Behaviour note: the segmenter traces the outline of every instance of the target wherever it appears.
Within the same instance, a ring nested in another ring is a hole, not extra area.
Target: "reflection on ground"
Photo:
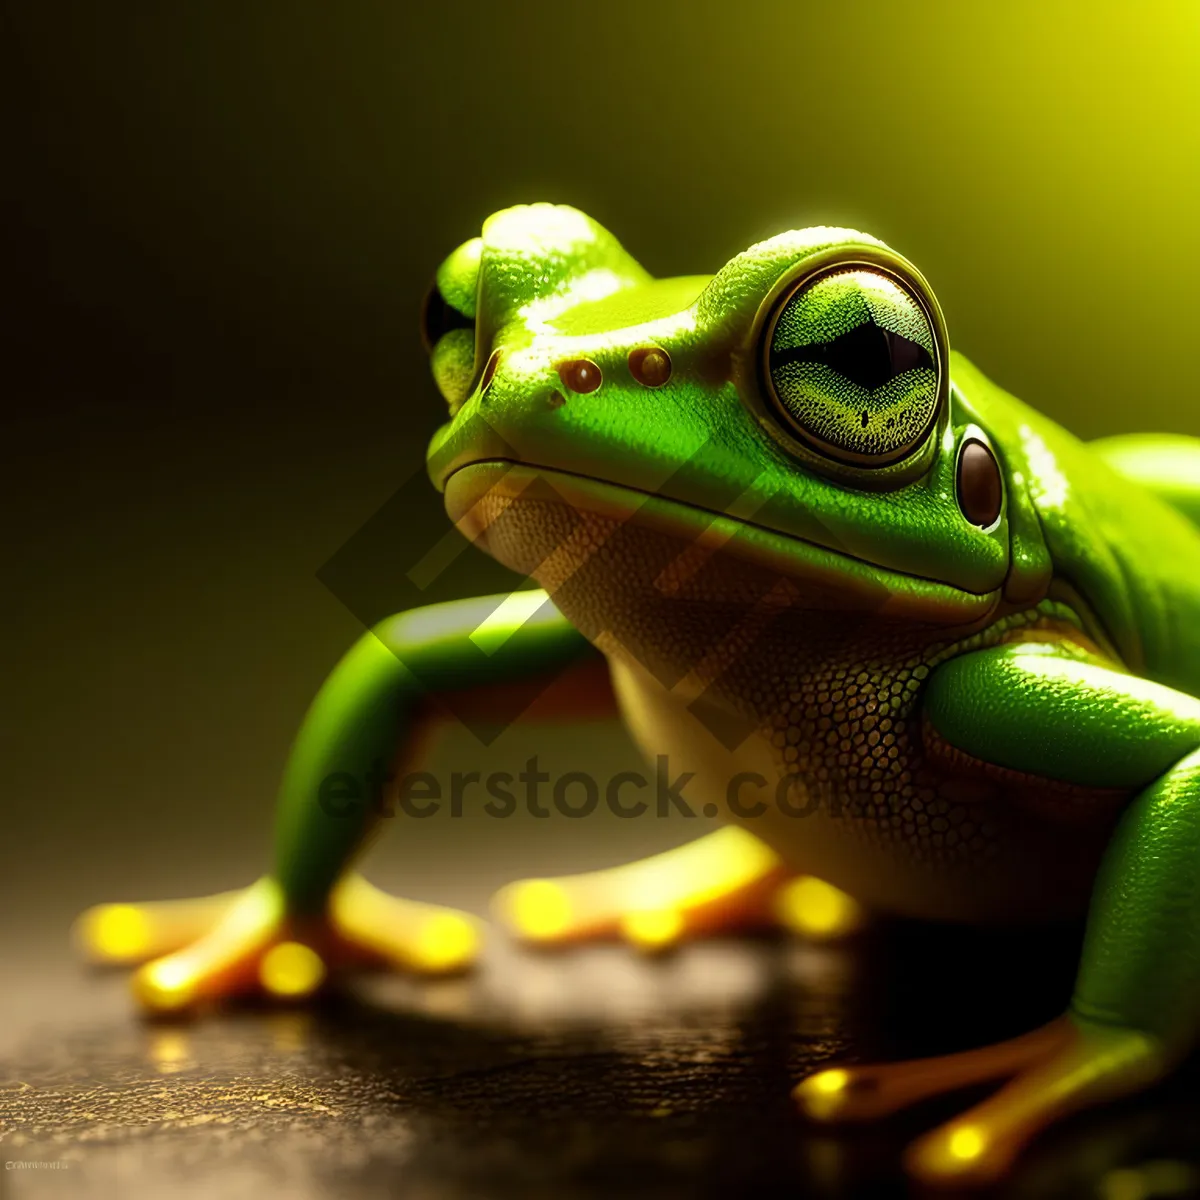
[[[957,1107],[952,1099],[849,1134],[805,1127],[788,1101],[789,1084],[831,1060],[905,1056],[960,1048],[1020,1031],[1053,1014],[1070,984],[1071,935],[1018,939],[897,925],[835,947],[783,941],[702,941],[661,959],[641,958],[614,944],[545,955],[496,944],[478,974],[434,982],[372,976],[317,1010],[227,1012],[188,1022],[142,1024],[128,1017],[120,976],[86,976],[53,1003],[5,1063],[0,1098],[6,1161],[66,1165],[17,1167],[2,1177],[10,1195],[253,1196],[584,1197],[906,1193],[896,1168],[903,1144]],[[1200,1189],[1200,1108],[1194,1071],[1148,1097],[1076,1119],[1041,1140],[1005,1191],[1015,1195],[1143,1200]]]

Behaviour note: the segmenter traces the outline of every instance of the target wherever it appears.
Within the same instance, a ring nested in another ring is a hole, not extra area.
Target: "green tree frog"
[[[274,863],[246,891],[192,900],[98,906],[82,916],[79,935],[92,958],[141,964],[134,991],[149,1010],[172,1011],[239,992],[303,998],[348,963],[379,962],[422,972],[469,965],[481,940],[473,917],[381,893],[350,867],[380,812],[327,787],[331,778],[367,778],[376,762],[415,756],[442,698],[568,718],[612,702],[645,755],[689,774],[691,802],[726,819],[716,831],[671,852],[608,871],[509,885],[496,899],[499,920],[522,937],[554,943],[620,933],[646,946],[772,920],[819,932],[847,928],[862,910],[985,924],[1087,915],[1085,942],[1070,1010],[1052,1024],[1005,1043],[918,1062],[831,1067],[797,1083],[796,1102],[814,1121],[869,1119],[947,1089],[994,1081],[1000,1090],[913,1144],[907,1164],[922,1179],[967,1182],[994,1179],[1042,1126],[1085,1105],[1133,1091],[1164,1075],[1196,1042],[1200,1022],[1200,440],[1143,434],[1083,443],[992,383],[950,347],[939,303],[916,267],[870,235],[825,226],[780,234],[739,253],[713,276],[654,279],[597,223],[571,207],[538,204],[501,210],[441,264],[422,319],[434,377],[449,410],[429,449],[428,470],[459,530],[536,588],[406,611],[372,627],[338,664],[312,703],[281,777]]]

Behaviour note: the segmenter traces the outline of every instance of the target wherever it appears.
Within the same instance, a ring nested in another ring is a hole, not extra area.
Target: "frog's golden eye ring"
[[[932,314],[917,291],[901,276],[875,264],[841,263],[805,277],[783,293],[766,325],[763,340],[763,382],[775,409],[788,432],[820,454],[857,467],[881,467],[899,461],[924,442],[936,422],[940,409],[942,357]]]

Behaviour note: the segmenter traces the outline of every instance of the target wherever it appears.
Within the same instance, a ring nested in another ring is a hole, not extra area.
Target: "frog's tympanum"
[[[430,444],[428,471],[459,531],[537,588],[407,611],[378,623],[349,652],[316,695],[282,776],[273,866],[246,891],[194,901],[99,906],[83,916],[79,934],[93,958],[144,963],[133,979],[140,1002],[158,1012],[252,991],[295,1000],[351,962],[439,972],[467,966],[480,943],[473,917],[381,893],[348,867],[382,810],[354,785],[400,752],[411,757],[438,713],[489,710],[580,720],[611,699],[650,762],[689,776],[689,804],[729,823],[672,852],[613,870],[509,885],[495,900],[498,918],[521,937],[554,943],[621,934],[644,946],[773,920],[814,933],[842,931],[870,910],[983,925],[1084,916],[1087,934],[1069,1012],[1010,1042],[925,1061],[830,1068],[797,1083],[796,1102],[811,1120],[838,1122],[874,1117],[940,1092],[994,1080],[998,1091],[912,1146],[908,1167],[922,1178],[966,1182],[995,1178],[1040,1127],[1083,1106],[1138,1090],[1175,1067],[1200,1033],[1200,440],[1139,434],[1083,443],[996,386],[950,348],[939,304],[918,270],[872,236],[837,227],[782,233],[737,255],[713,276],[654,279],[598,224],[570,207],[534,205],[500,211],[440,265],[422,326],[448,416]],[[633,812],[644,795],[633,786],[610,798]]]

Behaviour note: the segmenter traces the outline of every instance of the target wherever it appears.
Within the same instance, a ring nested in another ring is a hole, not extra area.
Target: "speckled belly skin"
[[[501,561],[536,578],[567,617],[607,655],[626,724],[650,762],[665,755],[670,776],[694,773],[681,793],[690,809],[743,824],[799,870],[819,875],[875,907],[907,915],[973,921],[1047,920],[1084,912],[1097,863],[1128,793],[1062,784],[978,763],[947,747],[921,719],[921,686],[935,665],[953,655],[1011,640],[1062,640],[1092,657],[1100,654],[1075,615],[1058,601],[998,614],[972,627],[956,629],[887,618],[875,610],[846,611],[840,601],[805,583],[630,520],[621,521],[538,498],[494,503],[487,520],[487,550]],[[743,778],[731,809],[728,793]]]

